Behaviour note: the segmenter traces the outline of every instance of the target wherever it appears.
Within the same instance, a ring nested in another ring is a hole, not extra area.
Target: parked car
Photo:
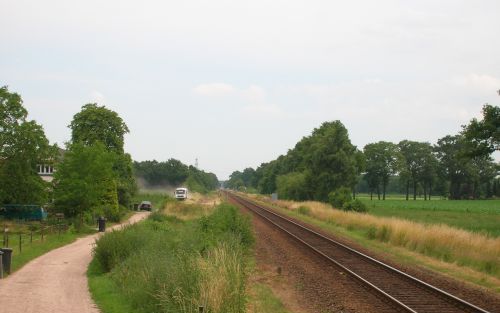
[[[142,201],[139,206],[139,210],[144,210],[151,211],[152,209],[152,205],[150,201]]]

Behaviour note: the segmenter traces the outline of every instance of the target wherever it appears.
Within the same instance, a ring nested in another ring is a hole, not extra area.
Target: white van
[[[188,198],[188,189],[186,188],[177,188],[174,194],[176,199],[180,200],[184,200]]]

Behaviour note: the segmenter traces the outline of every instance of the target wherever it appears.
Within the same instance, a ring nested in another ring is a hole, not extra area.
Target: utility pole
[[[198,170],[198,158],[196,158],[195,161],[195,166]]]

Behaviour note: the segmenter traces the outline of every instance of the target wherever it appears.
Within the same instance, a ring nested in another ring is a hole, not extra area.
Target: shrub
[[[367,207],[361,200],[357,199],[343,203],[342,210],[347,211],[363,212],[367,212],[368,211]]]
[[[343,208],[344,204],[351,201],[352,200],[351,191],[349,188],[345,187],[341,187],[332,192],[330,192],[328,196],[329,200],[329,203],[335,208]]]
[[[132,226],[127,226],[121,231],[113,231],[101,237],[97,240],[93,252],[95,257],[101,266],[102,269],[107,272],[113,269],[116,265],[120,263],[141,247],[145,246],[150,241],[151,233],[149,229],[143,225],[130,225]]]
[[[299,214],[300,214],[304,215],[309,216],[311,212],[310,208],[305,206],[300,206],[297,210]]]

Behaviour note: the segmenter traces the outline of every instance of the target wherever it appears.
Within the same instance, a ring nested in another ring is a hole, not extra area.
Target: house
[[[41,164],[37,165],[37,170],[38,174],[44,181],[48,182],[52,182],[52,181],[54,177],[53,176],[56,170],[55,165],[62,160],[66,151],[63,149],[59,149],[59,155],[57,160],[47,160],[46,164]]]

